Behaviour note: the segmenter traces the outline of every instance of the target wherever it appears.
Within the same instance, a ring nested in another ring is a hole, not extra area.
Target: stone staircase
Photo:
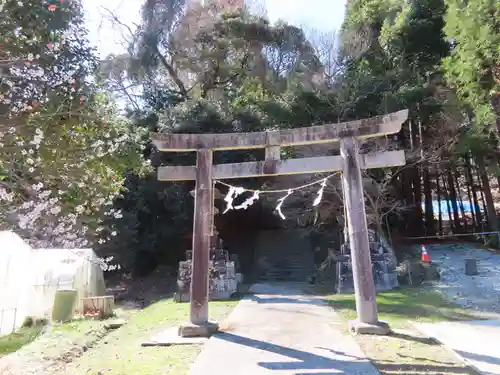
[[[256,240],[256,262],[255,266],[256,272],[256,278],[261,281],[283,281],[306,282],[313,273],[315,268],[313,254],[309,239],[302,230],[271,230],[260,232]]]

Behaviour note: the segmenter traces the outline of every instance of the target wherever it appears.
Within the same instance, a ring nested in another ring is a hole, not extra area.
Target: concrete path
[[[341,323],[334,311],[319,298],[304,294],[299,285],[285,285],[255,284],[250,291],[255,294],[243,299],[228,318],[220,327],[223,332],[212,337],[205,345],[203,350],[190,370],[189,375],[205,375],[209,374],[226,375],[307,375],[366,374],[375,375],[379,373],[366,358],[353,338],[341,332],[345,323]]]
[[[500,321],[490,320],[485,320],[481,321],[451,322],[433,323],[415,323],[414,326],[428,336],[434,338],[455,352],[459,358],[478,371],[478,373],[485,375],[500,375],[500,346],[497,344],[500,337]]]

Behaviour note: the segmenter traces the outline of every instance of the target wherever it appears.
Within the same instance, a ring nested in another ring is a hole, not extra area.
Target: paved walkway
[[[243,299],[226,321],[221,324],[222,333],[213,336],[205,345],[203,350],[190,370],[189,375],[204,375],[208,374],[227,375],[289,375],[380,374],[366,358],[353,338],[341,332],[343,324],[333,310],[320,299],[303,293],[300,286],[257,284],[250,289],[254,294]]]
[[[500,321],[490,320],[485,320],[481,321],[449,322],[433,323],[418,323],[414,325],[428,336],[436,339],[446,346],[451,349],[463,360],[468,364],[477,370],[478,373],[485,375],[500,375],[500,349],[497,343],[500,336]]]

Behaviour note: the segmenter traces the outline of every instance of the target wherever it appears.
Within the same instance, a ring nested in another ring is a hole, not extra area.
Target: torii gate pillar
[[[357,319],[349,322],[349,330],[359,334],[375,334],[384,335],[389,333],[390,329],[387,323],[378,321],[376,301],[376,292],[373,277],[365,207],[362,177],[359,159],[358,141],[352,137],[341,139],[340,144],[343,164],[342,183],[344,190],[344,202],[347,213],[347,224],[351,251],[352,269],[355,292]]]
[[[196,185],[194,194],[195,200],[194,211],[192,249],[192,268],[190,288],[190,321],[181,325],[178,332],[179,336],[184,337],[209,337],[218,330],[218,324],[209,320],[208,304],[209,300],[209,270],[210,248],[212,238],[213,214],[213,183],[212,179],[213,159],[213,155],[211,150],[203,148],[197,150],[196,177]]]

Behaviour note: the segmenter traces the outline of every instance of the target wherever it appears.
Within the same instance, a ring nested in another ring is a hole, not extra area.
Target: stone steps
[[[298,281],[305,282],[311,275],[314,271],[314,263],[312,251],[309,240],[298,231],[272,231],[274,232],[261,233],[258,239],[261,245],[257,247],[259,259],[265,259],[265,266],[261,266],[258,270],[258,278],[263,281]]]

